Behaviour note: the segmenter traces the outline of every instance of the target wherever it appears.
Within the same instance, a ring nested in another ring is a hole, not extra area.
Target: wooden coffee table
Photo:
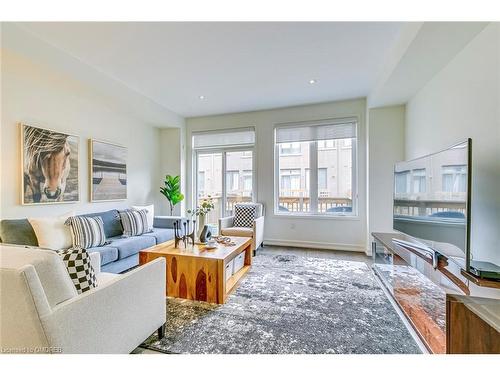
[[[184,246],[180,243],[178,248],[174,248],[174,240],[140,251],[139,260],[140,265],[162,256],[166,259],[166,284],[167,296],[203,301],[221,304],[225,303],[228,296],[237,286],[242,277],[249,271],[252,261],[251,238],[241,237],[230,237],[236,245],[228,246],[218,244],[217,249],[206,249],[204,245],[200,244]],[[244,266],[226,280],[226,266],[235,258],[244,252]]]

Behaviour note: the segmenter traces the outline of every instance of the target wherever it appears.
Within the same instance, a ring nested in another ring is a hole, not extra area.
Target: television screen
[[[394,178],[393,228],[414,238],[419,242],[450,258],[465,258],[467,253],[468,241],[469,220],[467,210],[469,203],[469,165],[470,139],[440,152],[413,160],[401,162],[395,165]]]

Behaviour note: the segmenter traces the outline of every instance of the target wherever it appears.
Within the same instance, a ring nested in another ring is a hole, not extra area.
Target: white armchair
[[[256,203],[257,208],[256,213],[256,218],[253,223],[253,227],[236,227],[233,225],[234,221],[234,216],[231,216],[219,219],[219,231],[221,235],[226,236],[232,236],[247,237],[252,238],[252,250],[255,256],[255,251],[261,246],[263,246],[264,230],[264,224],[265,214],[264,205],[260,203]]]
[[[110,274],[100,272],[100,259],[97,252],[90,255],[92,264],[97,274],[98,287],[78,295],[62,261],[59,256],[52,251],[5,246],[0,246],[0,346],[3,353],[130,353],[157,329],[161,337],[166,319],[165,290],[165,260],[160,258],[124,274]]]

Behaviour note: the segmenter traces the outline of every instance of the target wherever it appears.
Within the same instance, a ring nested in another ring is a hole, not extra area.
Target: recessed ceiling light
[[[205,98],[205,96],[204,95],[200,95],[199,98],[200,100],[204,100]]]
[[[311,79],[310,81],[309,79],[309,84],[316,84],[317,82],[317,80],[315,79]]]

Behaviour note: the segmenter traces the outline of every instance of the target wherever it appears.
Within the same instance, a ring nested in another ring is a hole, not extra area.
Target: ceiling
[[[134,23],[83,22],[73,23],[48,23],[22,23],[18,25],[50,44],[64,51],[167,108],[185,117],[256,110],[361,97],[367,96],[375,85],[388,55],[394,47],[404,23],[372,22],[281,23],[277,22],[263,23],[182,23],[178,22]],[[318,80],[314,85],[309,83],[310,79]]]

